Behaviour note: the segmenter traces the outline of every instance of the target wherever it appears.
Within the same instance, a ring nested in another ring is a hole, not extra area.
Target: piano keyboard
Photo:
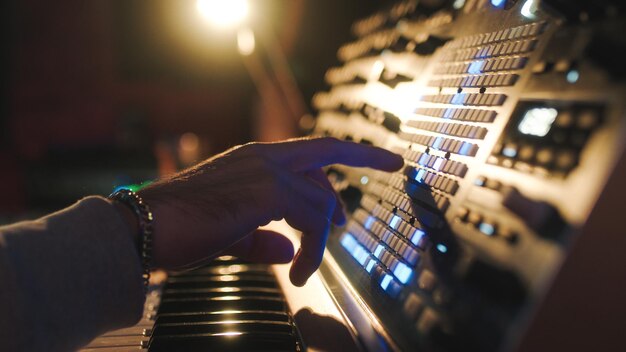
[[[152,287],[147,297],[142,320],[135,326],[110,332],[94,340],[81,351],[85,352],[128,351],[202,351],[206,350],[219,351],[302,351],[302,345],[299,334],[282,293],[268,265],[247,264],[230,257],[223,257],[202,268],[183,273],[171,274],[163,285]]]

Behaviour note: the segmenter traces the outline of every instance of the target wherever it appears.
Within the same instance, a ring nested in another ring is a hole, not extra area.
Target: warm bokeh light
[[[237,37],[237,43],[240,54],[246,56],[250,55],[254,52],[256,44],[254,33],[251,29],[247,28],[243,28],[238,31]]]
[[[249,11],[249,4],[247,0],[197,0],[196,6],[201,15],[211,23],[220,27],[233,27],[242,23],[248,15]]]

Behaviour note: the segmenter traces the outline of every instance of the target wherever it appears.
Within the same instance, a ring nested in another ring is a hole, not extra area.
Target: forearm
[[[41,219],[0,228],[0,279],[2,283],[0,290],[0,350],[36,350],[59,351],[76,349],[101,333],[116,328],[131,325],[140,318],[144,299],[139,258],[133,240],[131,228],[118,209],[103,198],[89,197],[66,209]]]

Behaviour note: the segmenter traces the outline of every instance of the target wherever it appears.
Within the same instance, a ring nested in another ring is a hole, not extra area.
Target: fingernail
[[[302,248],[299,248],[294,258],[292,266],[290,273],[290,278],[292,283],[296,286],[301,287],[305,285],[307,281],[308,277],[307,272],[303,271],[303,267],[304,263],[302,263],[300,257],[302,252]]]

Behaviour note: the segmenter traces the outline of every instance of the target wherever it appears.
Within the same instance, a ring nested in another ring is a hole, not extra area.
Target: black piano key
[[[162,336],[185,335],[194,334],[215,334],[226,333],[234,331],[238,332],[255,333],[276,333],[293,334],[293,328],[291,324],[283,322],[259,321],[250,320],[248,321],[226,321],[212,322],[176,323],[170,324],[158,324],[155,328],[152,335],[155,338]]]
[[[255,320],[272,321],[289,322],[290,320],[289,316],[286,312],[264,311],[220,311],[216,312],[203,312],[181,313],[176,313],[162,314],[158,316],[156,324],[180,323],[185,322],[205,322],[229,320]]]
[[[224,287],[222,288],[196,289],[169,289],[164,291],[163,296],[165,298],[184,298],[207,297],[240,296],[238,297],[252,296],[275,297],[282,297],[280,290],[271,288],[264,288],[246,287],[242,288],[236,287]]]
[[[277,288],[277,282],[272,278],[256,277],[252,278],[240,276],[232,276],[227,278],[221,277],[189,278],[173,278],[169,280],[165,289],[182,289],[205,288],[214,288],[230,286],[241,287],[254,287]]]
[[[255,297],[233,297],[199,298],[171,299],[163,299],[157,314],[166,313],[194,312],[203,311],[243,310],[254,310],[285,311],[287,308],[283,298],[253,296]]]
[[[179,352],[196,351],[227,351],[231,352],[246,351],[288,351],[292,352],[297,350],[298,346],[296,338],[290,334],[268,333],[252,333],[230,332],[232,333],[220,334],[165,336],[152,339],[148,350],[150,352],[168,352],[175,351]]]

